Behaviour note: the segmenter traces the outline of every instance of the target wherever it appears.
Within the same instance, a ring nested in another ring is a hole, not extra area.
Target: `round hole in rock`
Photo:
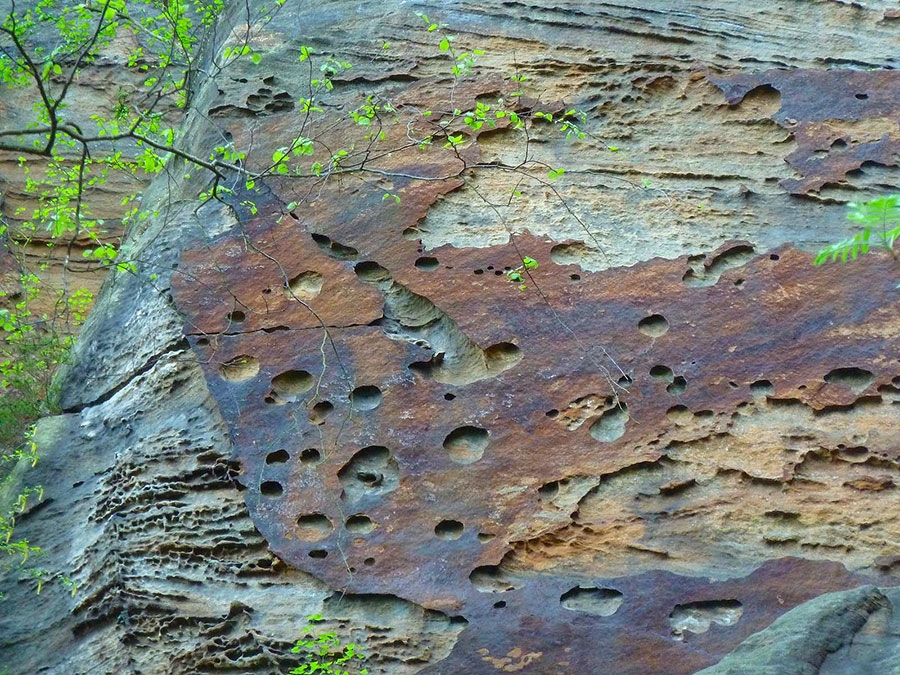
[[[267,404],[273,405],[277,403],[276,399],[271,395],[268,395],[264,397],[264,402]]]
[[[477,567],[470,573],[469,578],[476,591],[484,593],[500,593],[514,590],[520,588],[523,584],[521,581],[509,578],[503,569],[496,565],[486,565]]]
[[[414,264],[417,269],[424,271],[434,271],[440,268],[440,264],[437,258],[426,256],[417,258]]]
[[[381,404],[383,397],[381,390],[377,386],[367,385],[355,388],[350,395],[350,399],[353,409],[358,410],[371,410],[376,408]]]
[[[476,275],[482,275],[484,272],[485,271],[481,269],[477,269],[472,272]]]
[[[669,420],[678,425],[684,425],[689,423],[695,415],[684,405],[677,405],[668,409],[666,415]]]
[[[202,337],[198,339],[197,338],[196,345],[201,346],[206,346],[210,343],[209,339],[205,337]]]
[[[311,465],[318,464],[321,460],[321,453],[316,448],[307,448],[302,451],[300,458],[301,464]]]
[[[283,493],[283,486],[278,481],[265,481],[260,484],[260,492],[263,496],[270,497],[280,497]]]
[[[671,368],[664,365],[656,365],[650,369],[649,373],[652,378],[665,380],[671,382],[674,378],[674,374]]]
[[[227,319],[230,323],[234,323],[243,322],[246,318],[245,312],[238,310],[234,310],[227,315]]]
[[[826,383],[843,385],[849,387],[856,393],[860,393],[871,385],[874,380],[874,374],[868,370],[856,367],[840,367],[832,370],[828,373],[823,378]]]
[[[367,566],[372,566],[376,563],[375,558],[371,557],[369,557],[364,559],[363,564]]]
[[[257,375],[260,369],[260,362],[258,358],[248,355],[239,355],[222,364],[219,369],[220,375],[223,380],[230,382],[241,382],[251,379]]]
[[[855,93],[855,98],[859,100],[865,100],[869,98],[867,94],[863,93],[857,93],[856,95]]]
[[[383,481],[383,474],[372,472],[361,472],[356,473],[356,478],[359,482],[372,487],[376,486]]]
[[[450,393],[445,393],[443,397],[446,401],[451,401],[455,399],[456,397],[454,394]]]
[[[481,459],[489,441],[489,432],[482,428],[466,425],[453,430],[444,440],[443,446],[452,461],[461,464],[471,464]]]
[[[679,396],[686,391],[687,385],[687,380],[682,376],[676,376],[666,388],[666,391],[673,396]]]
[[[538,488],[538,493],[541,499],[549,501],[556,497],[559,494],[560,486],[558,481],[551,481]]]
[[[654,314],[640,320],[638,324],[638,330],[643,334],[652,338],[656,338],[665,334],[669,328],[669,324],[666,318],[660,314]]]
[[[596,440],[603,442],[611,442],[617,440],[625,434],[626,423],[629,419],[629,414],[625,403],[620,402],[618,405],[605,411],[591,426],[589,430],[590,435]]]
[[[332,522],[328,517],[321,513],[313,513],[300,516],[297,520],[297,528],[295,532],[298,539],[306,541],[317,541],[325,538],[329,536],[333,530],[333,526]]]
[[[774,392],[774,387],[770,380],[760,379],[750,384],[750,391],[753,396],[760,397],[770,395]]]
[[[328,416],[334,409],[334,405],[328,401],[322,401],[315,404],[311,410],[309,416],[310,423],[317,425],[323,424]]]
[[[559,415],[559,410],[555,409],[552,409],[545,412],[545,416],[551,419],[556,419]]]
[[[392,276],[388,270],[374,261],[366,261],[356,264],[354,269],[357,276],[361,281],[368,283],[377,283],[391,280]]]
[[[348,517],[345,522],[345,527],[348,532],[355,534],[367,534],[373,531],[376,526],[374,522],[371,518],[364,514],[356,514]]]
[[[338,478],[343,489],[342,499],[354,502],[365,496],[384,494],[394,491],[399,485],[400,472],[398,463],[391,455],[389,449],[383,446],[369,446],[358,451],[351,458],[338,472]]]
[[[577,586],[564,593],[560,598],[560,602],[563,608],[573,611],[577,611],[605,617],[612,616],[620,607],[624,600],[624,595],[615,589]]]
[[[464,526],[462,522],[454,520],[446,519],[439,522],[434,528],[434,532],[437,537],[444,540],[455,540],[460,538],[464,531]]]
[[[744,612],[742,603],[735,599],[723,599],[721,600],[708,600],[676,605],[669,616],[670,626],[674,634],[682,634],[687,631],[697,634],[706,633],[714,624],[722,626],[731,626],[738,622]]]
[[[772,254],[768,257],[773,261],[778,261],[780,258],[781,257],[777,254]]]
[[[290,279],[283,289],[284,294],[289,297],[296,296],[303,300],[311,300],[318,296],[322,289],[324,284],[324,277],[318,272],[312,270],[308,270],[297,275]]]
[[[328,556],[328,552],[323,549],[316,549],[309,551],[308,556],[314,559],[323,559]]]
[[[269,453],[266,458],[266,464],[272,465],[273,464],[281,464],[287,462],[289,459],[289,455],[287,451],[282,449]]]
[[[271,383],[272,389],[275,394],[280,397],[294,397],[311,390],[315,383],[315,378],[308,372],[304,370],[289,370],[279,374],[272,378]]]
[[[480,532],[477,536],[478,541],[483,544],[487,543],[491,541],[496,538],[496,534],[490,533]]]
[[[494,608],[499,609],[505,608],[507,605],[506,601],[501,601],[494,602],[493,606]]]
[[[570,280],[574,282],[577,282],[581,280],[581,276],[578,274],[570,274]]]

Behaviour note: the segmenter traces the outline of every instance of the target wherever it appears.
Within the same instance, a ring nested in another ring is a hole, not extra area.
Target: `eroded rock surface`
[[[32,668],[48,655],[25,649],[29,636],[65,616],[51,634],[60,646],[77,639],[75,655],[57,655],[49,672],[88,672],[91,663],[140,672],[272,672],[290,663],[286,652],[307,613],[318,611],[375,656],[369,672],[689,673],[746,658],[758,632],[830,617],[826,647],[814,638],[776,658],[802,667],[864,668],[863,645],[878,645],[883,663],[892,663],[891,592],[864,588],[804,604],[826,592],[897,583],[900,377],[896,263],[877,255],[853,268],[814,268],[810,251],[845,234],[843,200],[896,188],[895,34],[897,19],[889,3],[792,2],[763,9],[701,2],[661,9],[658,3],[504,3],[502,10],[460,0],[439,9],[460,47],[486,51],[471,75],[455,83],[445,55],[414,13],[435,7],[379,2],[289,6],[265,27],[262,65],[239,64],[229,79],[199,88],[187,124],[198,149],[226,131],[261,166],[301,128],[295,100],[304,93],[299,44],[355,64],[335,81],[324,138],[334,147],[363,146],[367,129],[338,120],[372,93],[397,109],[384,126],[386,148],[402,143],[426,108],[437,118],[524,89],[519,111],[584,109],[591,137],[565,140],[547,124],[531,121],[528,144],[506,127],[471,130],[458,156],[441,144],[376,155],[368,179],[268,180],[260,194],[239,195],[231,207],[194,201],[198,179],[147,195],[166,208],[131,244],[149,263],[139,278],[115,278],[87,329],[63,391],[67,414],[44,425],[48,467],[63,476],[23,524],[36,541],[66,521],[73,536],[48,538],[52,558],[74,566],[75,599],[51,589],[52,609],[9,634],[4,650]],[[506,277],[526,255],[540,262],[520,288]],[[543,165],[516,171],[524,151]],[[566,167],[559,181],[546,179],[547,167]],[[238,205],[252,197],[256,214]]]

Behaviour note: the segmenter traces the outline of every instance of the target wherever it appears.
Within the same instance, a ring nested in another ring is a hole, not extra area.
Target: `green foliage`
[[[22,571],[31,574],[26,566],[32,557],[40,554],[40,549],[32,544],[26,539],[14,538],[16,518],[26,510],[30,501],[43,499],[43,490],[41,486],[30,486],[19,488],[10,503],[0,504],[0,565],[11,571]],[[0,453],[0,495],[4,492],[4,484],[16,481],[16,467],[21,464],[33,468],[38,462],[37,447],[33,439],[33,426],[25,435],[25,442],[13,451]],[[5,421],[2,416],[5,409],[0,407],[0,425]]]
[[[105,0],[63,4],[60,0],[36,0],[27,8],[13,3],[0,24],[0,82],[6,87],[32,88],[36,92],[33,116],[18,128],[0,127],[0,150],[14,153],[26,178],[25,190],[36,205],[29,213],[17,214],[21,222],[13,237],[0,220],[0,234],[5,243],[26,244],[40,232],[50,246],[87,240],[83,259],[126,273],[138,273],[137,261],[124,260],[104,221],[91,208],[90,194],[111,183],[146,182],[175,166],[183,166],[185,178],[199,171],[209,178],[198,199],[222,201],[232,209],[258,213],[253,195],[268,177],[310,182],[309,195],[318,193],[333,176],[351,175],[382,195],[382,202],[401,202],[394,180],[436,180],[430,176],[391,172],[377,161],[405,151],[450,152],[459,162],[458,177],[479,169],[507,172],[516,182],[510,197],[522,196],[521,184],[530,181],[560,197],[552,183],[565,175],[564,167],[551,167],[531,157],[529,130],[538,124],[552,126],[569,141],[585,140],[586,115],[581,111],[519,106],[520,90],[492,102],[478,101],[469,110],[454,109],[453,95],[463,79],[474,75],[483,50],[465,47],[439,23],[421,13],[426,33],[434,33],[436,53],[446,55],[452,80],[448,110],[419,110],[409,104],[400,111],[387,99],[372,94],[344,117],[360,134],[348,134],[345,147],[328,146],[326,134],[339,126],[328,98],[343,83],[353,64],[300,45],[296,57],[306,70],[303,91],[293,107],[295,125],[290,135],[253,157],[251,147],[237,147],[224,132],[215,146],[194,154],[185,150],[171,110],[187,107],[197,77],[215,78],[232,67],[252,68],[266,61],[264,46],[253,39],[287,0],[275,0],[252,17],[248,11],[246,30],[234,31],[210,63],[198,68],[196,48],[224,8],[224,0]],[[52,408],[51,376],[72,345],[71,330],[82,322],[91,298],[87,291],[72,289],[57,299],[55,316],[31,314],[40,286],[36,273],[23,269],[22,284],[27,296],[0,310],[2,387],[14,393],[0,401],[0,432],[20,439],[26,425]],[[69,93],[85,68],[96,62],[103,50],[121,38],[133,46],[125,66],[142,86],[117,92],[109,109],[94,111],[87,122],[69,109]],[[466,158],[466,144],[479,133],[495,128],[516,130],[524,151],[521,163],[477,164]],[[341,667],[360,659],[355,646],[341,647],[332,633],[298,642],[298,649],[319,659],[294,672],[344,673]],[[141,209],[139,192],[122,198],[122,223],[129,226],[153,215]],[[523,256],[521,265],[506,275],[522,289],[537,261]],[[13,541],[11,516],[0,527],[8,546]],[[16,549],[26,561],[34,549],[26,542]],[[529,77],[517,72],[508,80],[522,86]],[[288,205],[288,211],[308,205],[312,198]],[[479,193],[486,206],[499,213],[497,206]],[[24,491],[25,504],[36,493]],[[39,589],[46,575],[36,573]]]
[[[366,668],[359,669],[356,661],[363,662],[366,658],[359,650],[358,644],[350,643],[343,645],[335,632],[317,633],[317,624],[323,621],[322,615],[311,615],[306,618],[310,622],[304,629],[304,638],[298,640],[292,649],[293,653],[303,654],[306,662],[290,671],[289,675],[306,675],[317,673],[324,675],[349,675],[355,673],[365,675],[369,672]]]
[[[530,276],[528,270],[538,269],[538,262],[530,257],[526,256],[522,258],[522,264],[515,268],[507,271],[506,274],[508,280],[519,284],[519,290],[526,290],[528,285],[524,283],[525,276]]]
[[[863,202],[852,202],[848,204],[847,220],[862,226],[862,230],[853,236],[830,245],[820,251],[814,260],[815,266],[829,262],[855,260],[859,255],[869,252],[872,245],[877,248],[889,251],[894,259],[899,257],[893,246],[900,236],[900,195],[894,194]]]

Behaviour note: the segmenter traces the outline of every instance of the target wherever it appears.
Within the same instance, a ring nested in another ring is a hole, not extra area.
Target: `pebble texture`
[[[372,93],[390,101],[398,113],[384,119],[384,153],[373,152],[365,179],[269,180],[253,198],[258,211],[195,201],[199,179],[154,184],[144,203],[160,205],[160,216],[132,235],[128,250],[145,261],[140,276],[111,278],[62,383],[65,414],[42,423],[44,502],[22,519],[22,530],[80,585],[74,598],[52,585],[27,619],[0,616],[0,652],[13,672],[276,672],[292,663],[287,652],[307,614],[320,610],[341,635],[366,645],[372,673],[523,673],[864,672],[872,664],[896,664],[897,632],[891,617],[900,560],[897,505],[900,374],[895,262],[883,255],[847,269],[811,267],[811,251],[846,234],[844,201],[896,190],[896,13],[891,3],[789,2],[764,8],[696,2],[442,3],[331,2],[287,6],[259,31],[264,61],[199,84],[185,126],[198,153],[227,131],[256,167],[302,130],[296,105],[310,78],[296,57],[301,43],[355,65],[336,79],[317,137],[331,147],[366,147],[368,129],[339,120]],[[458,156],[441,143],[399,150],[427,108],[436,119],[509,95],[520,85],[519,111],[585,109],[590,137],[569,140],[534,118],[527,139],[502,125],[468,131]],[[446,23],[458,49],[485,51],[470,76],[455,83],[448,59],[414,11]],[[505,276],[525,255],[540,262],[521,290]],[[6,584],[14,602],[31,602],[29,584]],[[545,178],[548,167],[566,168],[556,182]]]

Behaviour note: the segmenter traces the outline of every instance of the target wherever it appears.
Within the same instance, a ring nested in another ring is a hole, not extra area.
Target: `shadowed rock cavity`
[[[681,635],[685,630],[697,634],[707,632],[713,624],[728,626],[735,624],[743,613],[743,607],[739,601],[731,599],[724,600],[701,601],[677,605],[669,616],[669,622],[674,635]]]
[[[611,616],[616,613],[624,601],[624,594],[614,589],[579,586],[564,593],[560,599],[561,606],[566,609],[606,617]]]
[[[372,261],[364,261],[354,267],[360,281],[375,285],[384,295],[384,316],[377,323],[389,337],[423,344],[436,353],[429,361],[412,363],[409,368],[428,380],[460,386],[493,377],[515,366],[522,358],[521,348],[510,342],[502,342],[483,349],[470,339],[456,322],[424,296],[415,293],[394,280],[387,269]]]
[[[337,474],[344,491],[344,498],[354,503],[365,496],[385,494],[396,490],[399,484],[399,465],[385,446],[370,446],[358,451],[344,467]]]

